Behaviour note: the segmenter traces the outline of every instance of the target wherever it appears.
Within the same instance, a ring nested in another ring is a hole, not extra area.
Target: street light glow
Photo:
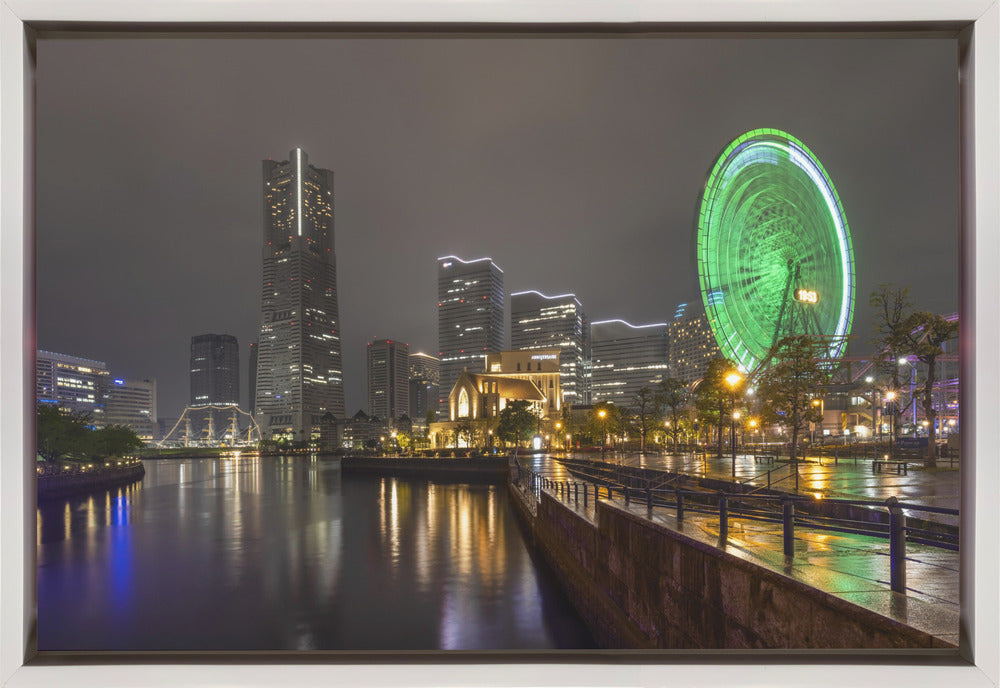
[[[738,373],[734,371],[727,375],[725,379],[731,388],[735,388],[744,378]]]

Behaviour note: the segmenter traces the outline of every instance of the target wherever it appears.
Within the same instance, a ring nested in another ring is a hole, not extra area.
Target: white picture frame
[[[1000,381],[1000,316],[996,300],[1000,290],[1000,114],[1000,7],[995,0],[801,0],[638,0],[626,3],[609,0],[551,1],[513,0],[283,0],[7,0],[0,7],[0,389],[3,395],[0,428],[0,683],[5,686],[178,685],[224,686],[397,685],[503,685],[838,686],[998,686],[998,580],[999,475],[992,429],[1000,415],[1000,400],[992,386],[976,381]],[[132,664],[120,659],[67,666],[23,664],[34,617],[34,530],[31,468],[34,340],[32,26],[56,27],[71,22],[149,24],[260,22],[263,30],[287,23],[465,23],[588,24],[645,22],[655,24],[737,25],[749,31],[764,31],[778,23],[845,25],[869,30],[877,23],[929,22],[948,27],[966,24],[962,65],[963,188],[961,308],[962,315],[963,445],[971,448],[975,467],[962,475],[962,632],[967,661],[950,664],[899,657],[897,662],[847,663],[834,652],[804,663],[769,661],[756,654],[661,655],[632,663],[611,657],[578,663],[524,662],[480,664],[380,661],[358,664],[266,663],[266,658],[235,664]]]

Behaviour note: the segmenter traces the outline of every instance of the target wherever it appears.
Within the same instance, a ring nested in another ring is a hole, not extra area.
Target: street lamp
[[[606,453],[606,417],[607,413],[605,409],[601,409],[598,414],[602,421],[602,461],[606,460],[605,459]]]
[[[557,431],[557,435],[558,435],[558,431],[561,430],[562,426],[561,422],[557,422],[555,425],[555,427]],[[564,445],[564,452],[566,448],[564,443]]]
[[[892,456],[894,452],[895,424],[895,404],[896,392],[891,390],[885,394],[890,417],[890,428],[889,451],[889,455]]]
[[[492,453],[493,446],[493,430],[488,428],[488,453]]]
[[[730,387],[731,391],[731,438],[730,438],[732,458],[732,476],[735,481],[736,472],[735,468],[736,464],[735,422],[739,415],[735,409],[736,388],[744,379],[738,372],[734,371],[725,376],[725,380]]]

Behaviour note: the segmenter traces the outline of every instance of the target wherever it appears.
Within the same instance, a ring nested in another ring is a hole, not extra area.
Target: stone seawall
[[[103,490],[129,484],[141,480],[146,473],[142,463],[130,466],[110,468],[104,468],[90,472],[69,472],[37,476],[37,495],[39,500],[53,498],[59,498]]]
[[[430,478],[434,477],[488,480],[504,480],[510,471],[508,457],[447,458],[405,457],[359,457],[345,456],[341,462],[341,470],[345,473],[374,473],[384,475],[393,475]]]
[[[536,547],[561,580],[567,594],[603,648],[638,648],[688,649],[918,648],[953,647],[932,635],[673,530],[611,502],[599,501],[596,506],[596,524],[544,492],[539,503],[509,482],[515,506]]]

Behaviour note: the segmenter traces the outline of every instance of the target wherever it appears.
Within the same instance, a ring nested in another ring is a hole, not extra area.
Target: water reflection
[[[39,648],[43,650],[262,649],[503,649],[593,646],[582,624],[547,572],[533,565],[502,485],[464,485],[391,478],[341,476],[338,463],[321,457],[263,458],[245,454],[221,459],[149,461],[144,482],[82,498],[42,503],[38,511]]]

